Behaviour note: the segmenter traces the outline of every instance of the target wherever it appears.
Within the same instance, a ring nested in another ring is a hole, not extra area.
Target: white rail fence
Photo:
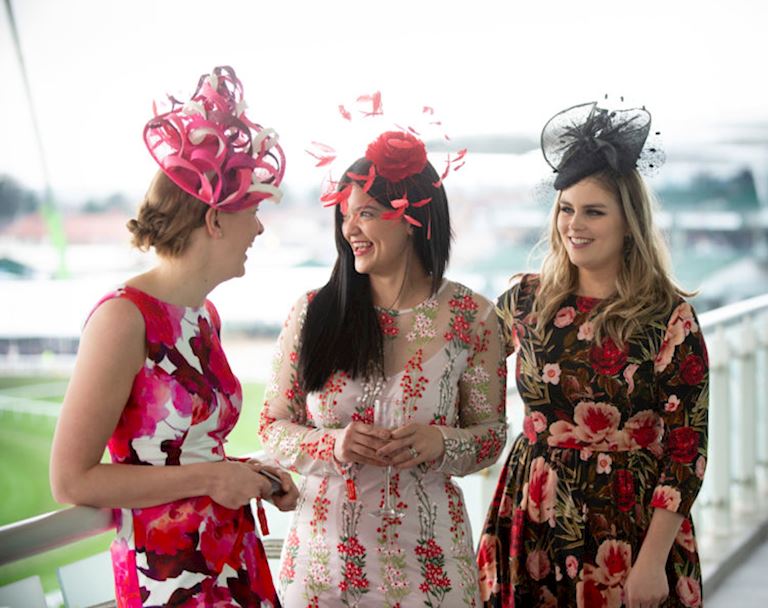
[[[694,523],[697,528],[706,588],[713,591],[753,547],[768,537],[768,294],[701,314],[700,320],[708,345],[710,364],[709,453],[707,469],[702,490],[694,508]]]
[[[768,294],[702,314],[699,319],[708,344],[711,370],[708,468],[702,491],[694,508],[694,517],[703,565],[705,590],[710,594],[754,546],[768,536]],[[0,527],[0,565],[54,549],[97,534],[114,527],[111,510],[82,507],[71,507]],[[494,467],[459,481],[464,488],[473,531],[478,531],[494,488],[501,461]],[[265,543],[270,560],[278,559],[287,520],[275,511],[278,521],[272,526],[276,534]],[[514,384],[510,382],[509,403],[512,437],[520,430],[521,408]]]

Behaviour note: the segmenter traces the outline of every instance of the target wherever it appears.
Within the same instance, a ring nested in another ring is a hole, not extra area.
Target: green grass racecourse
[[[56,420],[55,416],[25,411],[11,411],[1,406],[14,398],[31,399],[40,403],[40,409],[55,412],[63,397],[65,380],[54,378],[0,378],[0,482],[0,525],[2,525],[61,508],[51,497],[48,480],[48,466],[50,447]],[[107,549],[115,533],[109,532],[62,548],[0,567],[0,586],[36,574],[41,577],[46,592],[57,588],[56,568]],[[257,433],[258,417],[262,402],[264,389],[264,384],[244,384],[244,404],[240,419],[227,444],[227,452],[232,455],[239,455],[258,450],[260,446]]]

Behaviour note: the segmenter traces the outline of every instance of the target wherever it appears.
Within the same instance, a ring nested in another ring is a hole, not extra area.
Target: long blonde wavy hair
[[[606,334],[618,345],[625,343],[634,332],[668,314],[677,300],[682,297],[692,297],[695,293],[685,291],[675,283],[671,275],[668,249],[651,216],[657,202],[637,171],[621,176],[607,170],[584,179],[594,179],[615,196],[622,210],[628,230],[622,262],[615,286],[615,294],[602,303],[592,321],[596,343],[600,343]],[[533,308],[536,319],[536,327],[539,332],[554,318],[564,299],[578,289],[578,269],[571,263],[557,227],[561,192],[558,192],[552,213],[548,237],[548,250],[541,267],[539,287]]]

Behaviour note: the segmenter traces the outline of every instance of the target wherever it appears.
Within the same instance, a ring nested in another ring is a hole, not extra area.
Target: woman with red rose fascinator
[[[105,296],[91,312],[82,336],[76,365],[65,397],[51,452],[51,484],[54,497],[60,502],[115,508],[118,528],[112,551],[118,607],[162,606],[279,607],[250,503],[255,497],[262,530],[266,534],[261,498],[271,500],[280,510],[292,510],[299,495],[288,474],[255,461],[227,458],[224,441],[238,419],[242,400],[241,385],[231,371],[220,342],[220,319],[207,295],[219,283],[244,274],[247,249],[264,229],[256,213],[261,200],[279,197],[285,161],[275,133],[252,122],[246,117],[241,84],[231,67],[219,67],[201,78],[193,97],[184,105],[172,99],[172,109],[149,120],[143,133],[146,144],[160,166],[135,219],[127,224],[137,248],[155,247],[159,264]],[[100,462],[106,445],[113,463]]]
[[[301,298],[293,308],[280,338],[274,378],[262,415],[261,436],[269,452],[284,466],[304,475],[299,502],[283,550],[279,584],[283,606],[438,607],[478,606],[479,599],[473,545],[462,492],[450,478],[486,468],[498,458],[505,442],[505,366],[499,325],[492,303],[463,285],[444,279],[451,239],[448,204],[440,176],[427,160],[424,143],[407,132],[392,131],[381,134],[344,173],[335,191],[322,198],[335,206],[335,238],[338,255],[329,283]]]
[[[590,102],[557,113],[543,128],[542,147],[546,161],[556,170],[554,205],[546,255],[539,275],[525,274],[499,299],[497,309],[503,323],[507,353],[517,355],[517,385],[525,407],[524,431],[514,442],[489,511],[478,551],[482,598],[486,606],[668,607],[701,605],[701,575],[690,511],[700,487],[706,466],[708,385],[707,356],[703,337],[687,294],[671,280],[666,250],[652,219],[652,197],[640,174],[659,165],[660,152],[647,141],[651,119],[645,108],[612,112]]]

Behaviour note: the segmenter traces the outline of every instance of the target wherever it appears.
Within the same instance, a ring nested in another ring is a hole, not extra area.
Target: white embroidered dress
[[[445,280],[438,293],[410,310],[378,310],[385,339],[385,378],[377,381],[352,380],[344,373],[334,373],[322,391],[303,396],[297,384],[297,364],[301,329],[311,294],[302,298],[293,308],[279,340],[273,379],[262,414],[261,435],[268,451],[284,466],[303,475],[300,499],[284,546],[279,580],[281,600],[286,608],[343,606],[400,608],[420,606],[453,608],[480,605],[472,539],[462,493],[450,475],[465,475],[491,465],[501,453],[506,439],[505,406],[506,365],[494,304],[460,284]],[[397,410],[405,421],[436,425],[444,436],[445,454],[442,460],[392,474],[397,506],[405,514],[401,520],[390,520],[373,515],[384,503],[384,468],[367,465],[341,465],[332,457],[335,440],[352,420],[373,423],[373,404],[377,401]],[[354,485],[356,499],[350,500],[349,485]]]

